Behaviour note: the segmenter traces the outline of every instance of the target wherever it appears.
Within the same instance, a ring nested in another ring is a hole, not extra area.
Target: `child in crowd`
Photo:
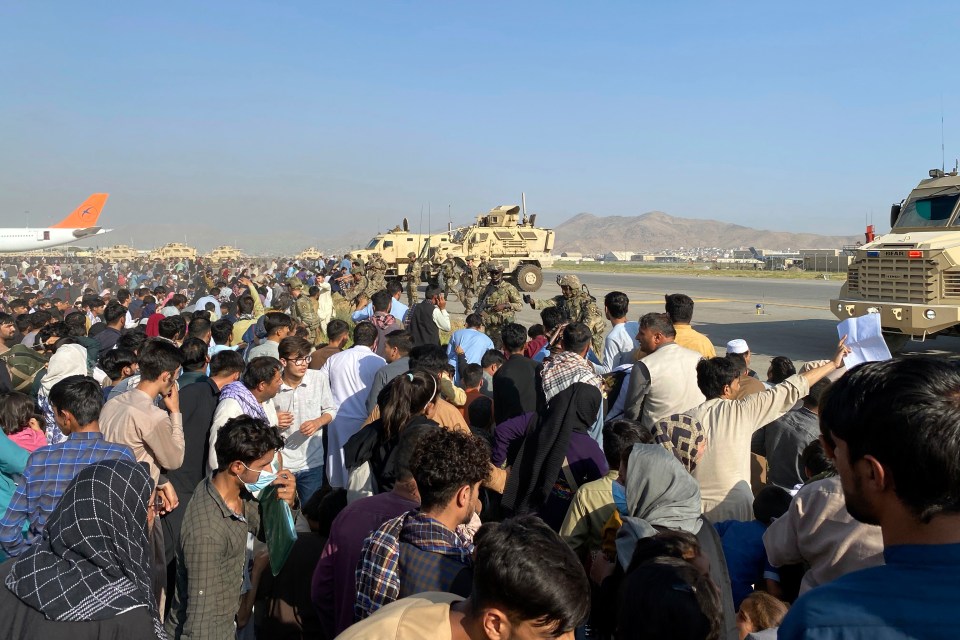
[[[43,427],[43,417],[34,399],[25,394],[17,392],[9,392],[0,397],[0,423],[5,434],[16,444],[31,453],[40,447],[47,445],[47,441]]]
[[[755,519],[749,522],[730,520],[716,523],[715,527],[722,540],[722,545],[730,576],[735,608],[739,607],[741,603],[754,589],[755,585],[763,586],[772,593],[779,594],[780,576],[776,569],[768,563],[762,536],[769,525],[788,510],[791,499],[790,494],[784,489],[771,485],[761,490],[754,500],[753,508]]]
[[[737,612],[736,623],[740,640],[745,640],[748,636],[756,638],[768,637],[765,635],[756,635],[766,630],[771,638],[776,639],[776,629],[780,624],[788,611],[788,607],[784,602],[765,592],[757,591],[747,596],[741,604]]]

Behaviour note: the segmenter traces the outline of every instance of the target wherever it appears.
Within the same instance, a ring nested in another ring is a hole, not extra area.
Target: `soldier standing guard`
[[[468,314],[472,313],[473,307],[473,301],[476,296],[479,279],[479,272],[476,266],[474,266],[474,257],[469,255],[466,259],[466,265],[461,275],[461,286],[460,299],[464,306],[464,313]]]
[[[493,339],[496,345],[499,341],[499,334],[502,327],[506,324],[514,321],[515,313],[522,309],[522,302],[518,289],[503,279],[503,267],[492,262],[488,267],[490,279],[475,307],[476,312],[480,313],[487,333]]]
[[[407,300],[408,307],[412,307],[417,301],[417,292],[422,264],[414,252],[407,253],[408,261],[404,274],[404,280],[406,288]]]
[[[561,288],[561,295],[546,299],[535,299],[525,294],[523,299],[536,311],[555,306],[565,310],[571,321],[585,324],[590,329],[592,336],[592,348],[598,360],[602,359],[604,336],[606,328],[604,316],[599,310],[595,299],[582,286],[578,277],[574,275],[563,275],[557,281]]]

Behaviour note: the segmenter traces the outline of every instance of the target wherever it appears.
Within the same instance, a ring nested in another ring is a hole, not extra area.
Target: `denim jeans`
[[[296,489],[302,507],[310,498],[314,493],[320,489],[323,483],[324,475],[324,466],[312,468],[308,468],[294,473],[296,480]]]

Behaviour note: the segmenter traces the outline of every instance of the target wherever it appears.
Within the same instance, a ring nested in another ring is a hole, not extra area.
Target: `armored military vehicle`
[[[314,247],[311,246],[295,256],[295,260],[303,262],[307,261],[312,262],[319,260],[322,256],[322,252]]]
[[[484,214],[478,215],[474,224],[454,229],[445,234],[431,237],[428,245],[421,252],[434,271],[449,253],[462,267],[467,256],[473,256],[478,260],[485,256],[487,261],[501,265],[505,275],[512,280],[522,292],[535,292],[541,287],[543,280],[542,270],[553,265],[551,254],[554,244],[555,232],[550,229],[535,227],[536,215],[521,216],[521,207],[517,205],[501,205]]]
[[[218,264],[229,261],[236,261],[242,259],[244,255],[241,250],[235,247],[225,245],[223,246],[218,246],[205,257],[210,263]]]
[[[160,260],[164,261],[168,259],[196,259],[197,255],[197,250],[183,243],[169,243],[153,251],[148,255],[151,261],[156,260]]]
[[[102,261],[109,263],[115,263],[132,260],[136,259],[139,255],[137,250],[131,247],[124,245],[115,245],[101,249],[94,252],[94,257]]]
[[[941,335],[960,335],[960,184],[957,169],[949,173],[933,168],[905,200],[891,207],[891,232],[859,245],[838,298],[830,300],[831,311],[841,319],[879,312],[882,328],[893,351],[911,338],[924,339]]]
[[[388,266],[386,277],[395,277],[404,273],[409,262],[408,253],[413,253],[419,255],[426,245],[429,234],[412,233],[408,229],[408,224],[405,218],[402,224],[386,232],[377,234],[363,249],[351,251],[350,255],[365,262],[375,253],[379,253]],[[435,234],[436,239],[447,234]]]

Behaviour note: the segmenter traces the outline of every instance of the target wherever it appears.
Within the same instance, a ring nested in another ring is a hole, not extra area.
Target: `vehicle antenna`
[[[945,173],[945,155],[944,148],[945,150],[944,139],[944,121],[943,98],[943,93],[941,92],[940,100],[941,118],[941,146],[942,164],[941,171]]]

